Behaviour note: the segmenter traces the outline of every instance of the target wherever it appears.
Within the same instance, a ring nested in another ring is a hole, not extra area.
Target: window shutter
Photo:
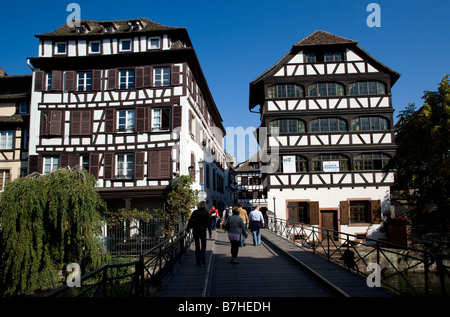
[[[92,85],[92,90],[97,91],[103,90],[102,89],[102,71],[100,70],[93,70]]]
[[[155,178],[159,178],[160,173],[159,164],[160,164],[159,161],[160,160],[159,155],[159,150],[151,150],[149,151],[148,168],[148,174],[149,174],[148,178],[150,178],[154,179]]]
[[[136,108],[136,131],[137,133],[148,132],[149,130],[149,108],[145,107],[140,107]]]
[[[48,134],[50,135],[57,136],[62,136],[63,113],[62,111],[56,110],[51,110],[50,113],[50,122],[48,130]]]
[[[81,130],[81,115],[82,111],[72,111],[70,117],[70,134],[73,135],[79,135]]]
[[[163,178],[171,178],[172,161],[171,158],[171,149],[165,149],[160,151],[160,159],[161,173],[160,177]]]
[[[179,81],[180,75],[180,66],[172,66],[171,69],[171,85],[179,85],[180,83],[180,79]]]
[[[115,110],[113,109],[106,109],[105,112],[105,133],[114,133],[115,129]]]
[[[319,223],[319,202],[312,201],[310,202],[309,203],[309,224],[314,225],[318,225]]]
[[[71,118],[70,131],[71,135],[90,135],[92,131],[91,126],[92,126],[91,122],[91,118],[92,112],[90,111],[72,111],[71,114]]]
[[[349,224],[349,202],[347,201],[341,201],[340,204],[340,212],[341,224],[345,225]]]
[[[379,200],[371,200],[370,203],[371,217],[371,221],[373,224],[377,224],[381,223],[381,201]]]
[[[113,154],[111,153],[105,153],[104,156],[104,179],[112,179],[113,177]]]
[[[142,67],[137,67],[135,71],[135,87],[138,88],[143,88],[144,86],[144,68]]]
[[[45,89],[45,72],[41,71],[36,71],[35,74],[35,85],[34,87],[35,91],[44,91]]]
[[[172,125],[173,129],[178,128],[176,127],[181,127],[182,113],[182,107],[180,106],[176,106],[174,107],[173,108],[173,112]]]
[[[157,149],[149,151],[149,158],[148,162],[149,166],[148,168],[149,178],[154,178],[152,179],[159,178],[157,179],[166,178],[171,178],[172,168],[171,149]]]
[[[108,90],[111,90],[116,88],[116,71],[115,69],[112,69],[108,70],[108,77],[107,75],[108,81]]]
[[[28,173],[30,174],[35,172],[42,173],[42,157],[38,155],[30,155],[29,158],[29,162]]]
[[[297,221],[299,221],[299,213],[298,206],[289,206],[288,204],[288,220]]]
[[[76,76],[77,76],[75,71],[66,71],[65,74],[65,91],[76,91],[77,89],[76,85],[77,81],[76,80]]]
[[[91,135],[92,133],[92,121],[91,123],[92,112],[90,111],[88,111],[84,110],[86,111],[81,111],[81,123],[80,134],[83,135]]]
[[[134,168],[135,174],[135,179],[144,179],[144,175],[145,153],[143,152],[136,152],[135,157],[135,170]]]
[[[143,85],[144,87],[148,87],[152,86],[152,68],[151,66],[147,66],[143,68]]]
[[[62,89],[62,71],[57,70],[53,70],[55,71],[52,71],[52,77],[51,90],[54,91],[61,91]]]
[[[90,154],[89,163],[89,173],[93,175],[94,177],[98,179],[99,173],[99,156],[101,156],[97,153],[92,153]]]

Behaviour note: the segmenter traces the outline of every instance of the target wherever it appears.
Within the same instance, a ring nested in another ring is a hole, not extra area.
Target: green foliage
[[[7,185],[1,198],[0,215],[2,222],[2,227],[0,239],[1,249],[1,266],[0,273],[3,295],[27,294],[41,288],[54,287],[60,281],[59,272],[65,268],[67,264],[74,262],[81,263],[82,272],[101,266],[102,252],[100,240],[101,228],[101,213],[106,210],[106,205],[95,189],[96,180],[93,176],[83,172],[61,169],[43,176],[33,175],[15,180]]]
[[[122,223],[127,220],[139,219],[145,222],[149,222],[150,219],[159,218],[163,211],[159,209],[152,212],[148,210],[141,210],[135,209],[131,210],[127,210],[123,208],[116,211],[107,211],[106,214],[108,216],[107,225],[111,227]]]
[[[189,217],[192,208],[194,208],[198,201],[198,197],[194,190],[192,189],[193,179],[186,175],[177,175],[171,182],[166,191],[165,197],[166,199],[166,207],[163,216],[166,223],[166,227],[165,229],[167,234],[177,231],[180,221],[184,223]]]
[[[437,91],[425,91],[423,98],[426,102],[420,109],[416,110],[414,105],[408,105],[407,109],[401,113],[403,120],[396,139],[398,146],[396,157],[398,172],[398,188],[403,190],[409,203],[417,205],[420,209],[430,204],[436,204],[441,212],[443,217],[448,219],[450,207],[449,191],[450,187],[450,167],[449,163],[450,137],[450,87],[447,74],[440,83]]]

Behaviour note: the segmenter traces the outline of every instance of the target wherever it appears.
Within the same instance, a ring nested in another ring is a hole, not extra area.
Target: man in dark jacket
[[[193,236],[195,244],[195,252],[197,266],[201,263],[206,264],[206,230],[208,230],[211,237],[210,216],[207,211],[207,203],[203,201],[198,204],[198,209],[194,210],[188,222],[187,230],[193,229]]]

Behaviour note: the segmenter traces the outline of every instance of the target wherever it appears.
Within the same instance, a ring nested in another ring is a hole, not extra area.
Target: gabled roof
[[[352,40],[341,37],[324,31],[318,30],[317,30],[302,40],[295,44],[294,43],[294,47],[302,46],[321,45],[325,45],[346,44],[356,44],[357,42]]]

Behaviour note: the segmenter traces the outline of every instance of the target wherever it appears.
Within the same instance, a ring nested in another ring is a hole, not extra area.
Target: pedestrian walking
[[[243,221],[245,228],[248,228],[249,222],[247,211],[243,208],[243,204],[241,203],[239,203],[238,206],[239,215]],[[241,247],[246,245],[246,236],[242,236],[241,241]]]
[[[195,250],[196,264],[200,266],[200,263],[206,264],[206,231],[208,230],[211,238],[210,216],[207,211],[207,205],[205,201],[201,201],[198,205],[198,209],[194,210],[188,222],[187,228],[188,230],[193,229],[193,236],[195,244]]]
[[[246,227],[242,219],[239,215],[240,211],[236,208],[233,208],[232,215],[225,220],[224,227],[228,233],[228,237],[231,244],[231,259],[230,263],[234,264],[238,264],[237,258],[241,240],[241,236],[247,237]]]
[[[217,212],[218,212],[214,205],[213,205],[209,212],[210,218],[210,225],[212,230],[214,230],[216,229],[217,217]]]
[[[249,221],[250,223],[249,227],[252,232],[253,238],[254,246],[257,246],[261,244],[261,228],[263,228],[265,224],[264,222],[264,218],[260,210],[260,206],[256,206],[250,213],[248,217],[249,217]]]

